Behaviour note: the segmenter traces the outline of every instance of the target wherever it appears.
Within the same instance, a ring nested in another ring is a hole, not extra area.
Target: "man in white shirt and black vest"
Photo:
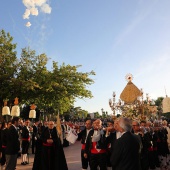
[[[25,122],[25,124],[22,129],[22,135],[21,133],[22,141],[22,151],[21,156],[22,160],[21,165],[25,165],[28,164],[27,160],[27,156],[30,143],[30,130],[29,126],[30,122],[29,119],[26,119]]]
[[[97,170],[98,167],[100,167],[100,170],[107,170],[107,157],[106,153],[107,151],[107,147],[105,131],[103,131],[102,126],[102,121],[99,119],[97,119],[93,124],[94,129],[89,132],[86,142],[84,157],[87,158],[88,156],[89,151],[90,153],[90,169],[93,170]]]

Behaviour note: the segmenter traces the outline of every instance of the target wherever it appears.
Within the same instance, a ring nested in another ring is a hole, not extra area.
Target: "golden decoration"
[[[128,82],[133,80],[133,75],[129,73],[129,74],[126,75],[125,78]]]
[[[17,100],[20,99],[16,97],[14,101],[14,104],[17,105],[18,105],[19,101]]]
[[[57,124],[56,128],[59,136],[60,134],[61,136],[62,132],[61,123],[59,115],[59,112],[57,115]]]
[[[157,106],[148,106],[149,113],[156,113],[157,111]]]
[[[7,106],[8,99],[4,99],[3,102],[4,102],[4,106]]]
[[[125,104],[132,104],[136,101],[139,96],[141,96],[141,91],[130,81],[129,81],[126,86],[122,92],[120,96],[121,100],[125,102]]]
[[[30,107],[31,110],[35,110],[36,106],[35,104],[32,104]]]

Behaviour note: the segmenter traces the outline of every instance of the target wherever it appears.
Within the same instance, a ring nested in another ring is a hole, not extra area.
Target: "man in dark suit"
[[[105,128],[106,132],[106,136],[108,136],[106,140],[107,140],[107,170],[110,170],[112,165],[111,166],[110,160],[111,154],[115,140],[116,140],[116,129],[114,127],[114,122],[112,121],[108,121],[107,123],[107,127]]]
[[[87,120],[85,123],[85,127],[87,127],[78,134],[78,140],[81,140],[82,145],[81,154],[82,169],[82,170],[86,170],[88,168],[89,160],[89,153],[87,158],[84,157],[85,149],[85,148],[87,137],[89,133],[92,129],[92,124],[91,120]]]
[[[121,133],[122,135],[120,138],[115,141],[113,149],[111,156],[111,160],[112,168],[115,170],[140,170],[140,144],[138,139],[135,135],[131,133],[132,125],[131,127],[131,122],[129,119],[125,118],[120,118],[119,122],[118,123],[118,129]]]
[[[19,123],[19,119],[18,117],[14,117],[12,120],[12,124],[8,130],[7,133],[6,153],[6,170],[15,170],[17,161],[17,158],[18,152],[20,149],[19,135],[18,134],[17,127]]]
[[[21,165],[25,165],[28,164],[27,159],[29,146],[30,144],[30,129],[29,125],[30,123],[29,119],[26,119],[25,122],[25,124],[22,129],[22,135],[21,133],[22,139],[22,151],[21,158],[22,156],[22,161]]]
[[[39,120],[36,120],[34,125],[33,126],[32,142],[32,154],[36,153],[34,151],[36,147],[36,143],[38,136],[38,132],[39,134],[38,130]]]
[[[140,157],[141,167],[142,170],[148,170],[149,168],[149,152],[148,148],[149,148],[151,144],[149,139],[148,132],[147,133],[146,128],[142,127],[140,127],[140,123],[138,121],[134,120],[132,123],[132,126],[134,134],[137,135],[137,136],[139,139],[141,143],[142,148]]]

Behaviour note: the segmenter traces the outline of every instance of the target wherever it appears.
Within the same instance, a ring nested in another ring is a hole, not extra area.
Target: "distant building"
[[[94,113],[89,113],[89,114],[92,120],[93,118],[94,120]]]

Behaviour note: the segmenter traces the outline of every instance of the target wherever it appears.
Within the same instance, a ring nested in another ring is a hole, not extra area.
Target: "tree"
[[[94,118],[100,118],[102,116],[98,113],[100,112],[94,112]]]
[[[158,97],[155,101],[155,105],[159,107],[162,106],[162,102],[164,98],[165,97]]]
[[[1,30],[0,33],[0,114],[2,110],[3,100],[3,99],[7,99],[5,98],[11,99],[11,95],[13,96],[15,95],[14,92],[13,80],[16,78],[17,68],[18,61],[16,55],[17,54],[16,49],[16,44],[13,43],[13,38],[9,33],[5,34],[7,33],[3,30]]]
[[[95,75],[95,74],[93,71],[84,73],[82,72],[78,72],[78,67],[79,69],[80,65],[77,66],[65,65],[65,63],[64,63],[60,66],[59,67],[57,62],[53,62],[53,70],[51,74],[51,87],[52,93],[50,97],[53,96],[53,99],[57,101],[55,104],[56,104],[56,107],[60,108],[61,112],[68,110],[70,107],[70,106],[74,104],[76,98],[82,98],[80,99],[87,98],[91,98],[92,96],[91,91],[87,90],[87,86],[90,85],[95,82],[88,76]]]
[[[0,33],[0,74],[0,80],[1,94],[1,98],[9,97],[11,93],[12,92],[13,92],[11,79],[14,78],[17,71],[16,65],[17,61],[16,53],[15,48],[16,50],[16,44],[12,44],[12,41],[13,39],[8,32],[7,35],[4,30],[1,30]],[[9,86],[10,84],[10,89],[5,88],[8,86]]]
[[[40,109],[47,110],[53,109],[56,113],[59,109],[60,113],[68,111],[74,103],[77,98],[83,99],[84,98],[92,98],[92,93],[86,88],[90,85],[94,83],[94,82],[90,77],[95,75],[94,71],[86,72],[80,72],[77,70],[81,67],[80,65],[74,66],[63,64],[59,66],[57,62],[53,61],[53,66],[52,70],[47,70],[47,64],[49,60],[46,54],[37,55],[35,50],[31,50],[30,48],[23,48],[21,53],[21,57],[17,59],[15,49],[17,45],[12,43],[13,39],[8,32],[7,35],[3,29],[0,35],[0,70],[2,73],[0,76],[0,83],[1,99],[9,98],[10,102],[8,103],[12,103],[12,101],[15,97],[19,97],[20,104],[24,104],[28,105],[34,102]]]
[[[71,106],[71,107],[67,114],[69,114],[72,119],[75,118],[73,119],[82,118],[86,118],[88,114],[88,111],[81,109],[81,107],[77,107]]]

